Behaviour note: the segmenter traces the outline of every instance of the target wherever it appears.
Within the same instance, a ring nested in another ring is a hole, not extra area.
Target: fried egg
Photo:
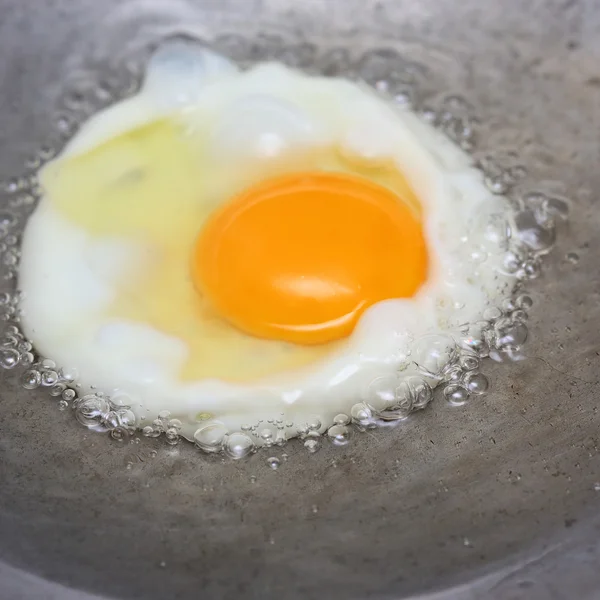
[[[510,279],[498,270],[503,240],[488,233],[491,216],[507,214],[505,200],[489,193],[470,158],[443,135],[406,108],[396,106],[366,86],[340,78],[311,76],[270,61],[242,71],[225,57],[185,42],[172,42],[160,48],[150,61],[140,92],[90,118],[56,159],[44,166],[39,175],[44,194],[24,231],[19,279],[25,331],[40,353],[78,373],[83,391],[99,390],[131,406],[141,427],[166,410],[183,422],[182,433],[191,440],[199,425],[215,423],[230,432],[269,418],[301,423],[317,418],[323,427],[358,403],[373,380],[418,368],[418,355],[440,352],[427,334],[455,331],[460,325],[480,321],[487,305],[504,296]]]

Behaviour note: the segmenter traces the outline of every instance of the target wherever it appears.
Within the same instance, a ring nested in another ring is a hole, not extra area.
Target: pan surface
[[[539,278],[527,285],[533,300],[525,361],[505,365],[487,361],[484,370],[493,384],[489,393],[461,408],[449,407],[441,398],[397,428],[357,436],[343,449],[326,445],[313,455],[294,443],[272,452],[282,463],[276,471],[268,466],[264,451],[238,463],[202,455],[187,442],[170,448],[160,439],[121,444],[82,428],[45,393],[24,390],[10,371],[3,371],[0,405],[0,597],[4,599],[67,598],[98,597],[148,600],[174,598],[402,598],[426,593],[431,598],[595,598],[599,592],[600,528],[600,340],[600,211],[597,200],[600,183],[600,7],[592,0],[479,1],[323,0],[69,1],[29,2],[0,0],[0,95],[1,181],[21,172],[28,156],[50,137],[64,83],[76,79],[81,65],[115,62],[139,35],[153,42],[175,33],[228,42],[231,53],[247,51],[246,41],[260,35],[279,36],[284,46],[349,49],[353,54],[387,48],[428,67],[428,87],[450,93],[460,93],[476,106],[481,122],[481,143],[492,149],[516,151],[534,187],[571,198],[573,212]]]

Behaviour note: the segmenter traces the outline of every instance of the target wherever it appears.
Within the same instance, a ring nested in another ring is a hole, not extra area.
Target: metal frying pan
[[[3,372],[0,407],[0,597],[4,599],[114,598],[151,600],[173,598],[402,598],[425,593],[430,598],[596,598],[600,592],[600,517],[599,392],[600,342],[600,214],[595,197],[600,187],[600,9],[595,0],[484,0],[413,2],[409,0],[181,0],[32,1],[0,0],[0,140],[0,180],[21,172],[26,158],[50,137],[63,84],[78,77],[80,65],[117,61],[139,35],[154,42],[164,35],[184,33],[209,39],[246,40],[265,32],[298,49],[301,44],[327,45],[355,52],[389,47],[428,67],[427,88],[460,93],[478,108],[481,142],[491,149],[514,149],[536,186],[570,196],[574,207],[540,278],[529,285],[534,302],[525,361],[507,365],[489,362],[484,370],[492,382],[490,393],[461,408],[448,407],[441,398],[397,428],[357,436],[344,448],[328,446],[310,455],[298,444],[287,445],[278,470],[270,469],[262,452],[241,463],[203,456],[190,443],[169,447],[155,439],[122,445],[80,427],[44,393],[23,390],[10,371]]]

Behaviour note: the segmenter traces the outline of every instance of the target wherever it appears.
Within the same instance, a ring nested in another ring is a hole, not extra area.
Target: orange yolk
[[[216,211],[200,233],[192,262],[192,275],[197,288],[219,315],[241,330],[258,337],[302,344],[320,344],[350,335],[361,314],[370,306],[382,300],[413,296],[427,277],[427,253],[420,221],[412,209],[390,190],[361,177],[339,173],[316,172],[295,174],[271,179],[251,187]]]

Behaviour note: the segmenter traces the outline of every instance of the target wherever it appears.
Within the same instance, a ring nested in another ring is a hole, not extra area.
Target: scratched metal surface
[[[479,109],[488,146],[516,148],[537,179],[554,190],[561,182],[575,207],[541,278],[529,287],[535,301],[526,361],[511,366],[487,364],[493,391],[465,409],[451,409],[440,401],[399,428],[356,438],[347,448],[325,448],[312,457],[293,444],[287,450],[290,457],[276,473],[266,467],[263,453],[242,464],[205,459],[187,444],[171,449],[142,442],[134,451],[81,429],[46,397],[21,390],[10,375],[3,375],[0,408],[0,597],[6,600],[83,598],[83,591],[109,598],[149,600],[171,598],[402,598],[425,593],[431,598],[596,598],[600,589],[599,556],[600,457],[599,450],[600,214],[596,195],[600,189],[600,11],[594,0],[481,1],[339,0],[232,0],[195,2],[60,0],[40,3],[0,0],[0,140],[0,178],[19,171],[25,157],[45,138],[68,61],[73,55],[118,47],[139,28],[158,23],[204,35],[266,28],[291,38],[365,48],[395,45],[411,57],[438,65],[437,82],[464,93]],[[573,250],[581,256],[576,267],[563,257]]]

